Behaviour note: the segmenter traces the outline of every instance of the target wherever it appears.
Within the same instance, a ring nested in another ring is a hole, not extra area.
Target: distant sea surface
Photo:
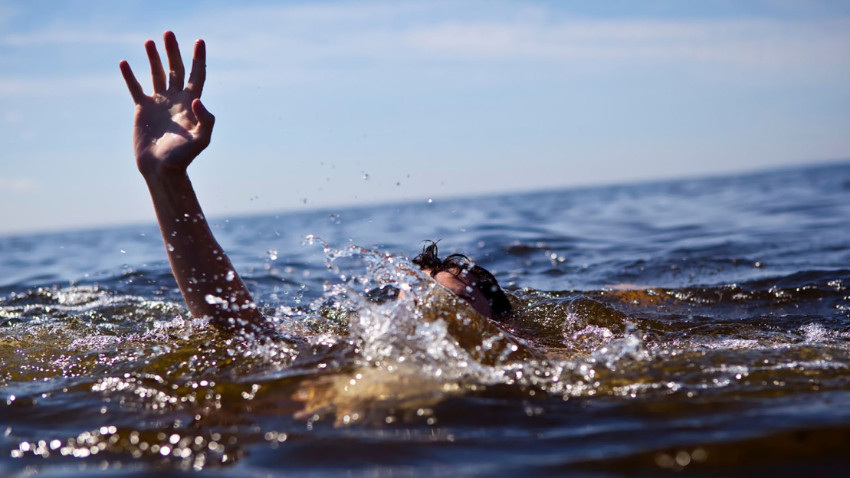
[[[846,476],[850,456],[850,162],[743,175],[216,220],[212,228],[281,337],[270,340],[220,334],[203,319],[192,318],[184,308],[155,225],[0,237],[0,475],[62,477],[172,475],[202,470],[212,476],[635,476],[683,472],[705,476]],[[499,323],[487,321],[415,270],[409,262],[427,239],[438,240],[442,254],[462,252],[495,274],[513,302],[514,313]],[[376,304],[365,293],[387,283],[408,291],[402,299]]]

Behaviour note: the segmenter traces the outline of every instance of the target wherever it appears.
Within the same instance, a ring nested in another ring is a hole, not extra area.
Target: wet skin
[[[476,278],[475,275],[465,270],[461,271],[454,269],[440,271],[433,275],[431,275],[431,269],[423,269],[424,272],[435,279],[440,284],[468,303],[478,312],[485,317],[492,319],[494,318],[492,310],[487,299],[484,295],[475,285]]]

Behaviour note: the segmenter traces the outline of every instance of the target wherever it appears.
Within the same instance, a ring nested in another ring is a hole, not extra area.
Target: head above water
[[[477,311],[486,317],[495,319],[511,312],[511,304],[495,278],[488,270],[476,265],[467,257],[461,254],[452,254],[443,259],[439,259],[437,244],[430,240],[420,254],[415,257],[412,262],[442,285],[470,304]]]

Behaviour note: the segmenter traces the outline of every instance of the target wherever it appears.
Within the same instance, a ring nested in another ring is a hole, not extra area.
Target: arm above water
[[[204,107],[200,99],[205,79],[205,44],[201,39],[195,43],[191,73],[184,88],[184,68],[175,36],[169,30],[163,35],[170,70],[167,85],[165,72],[154,42],[149,39],[145,44],[153,78],[153,94],[146,96],[126,60],[120,62],[120,69],[135,104],[133,139],[137,166],[148,186],[173,273],[190,312],[197,317],[209,317],[213,324],[227,330],[262,329],[268,326],[257,309],[248,290],[210,230],[186,171],[188,166],[210,142],[215,117]]]

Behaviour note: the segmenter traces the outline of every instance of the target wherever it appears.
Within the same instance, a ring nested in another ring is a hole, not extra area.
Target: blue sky
[[[212,145],[189,170],[209,217],[459,196],[732,172],[850,158],[850,2],[778,0],[744,1],[597,1],[306,2],[6,1],[0,4],[0,234],[154,221],[144,181],[134,167],[130,138],[132,103],[117,68],[118,61],[127,58],[149,93],[143,41],[153,37],[160,45],[163,30],[175,30],[187,61],[195,37],[207,40],[209,73],[203,100],[217,118]]]

